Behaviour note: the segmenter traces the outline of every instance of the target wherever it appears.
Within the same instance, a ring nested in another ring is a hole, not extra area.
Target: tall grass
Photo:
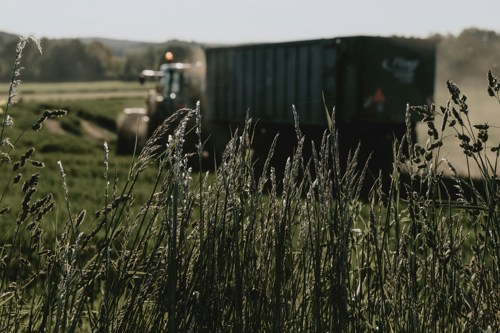
[[[17,172],[33,157],[29,152],[14,161],[7,140],[1,147],[4,158],[0,168],[13,174],[3,194],[21,190],[26,194],[19,207],[10,207],[19,214],[11,221],[14,237],[0,237],[0,331],[17,332],[468,332],[500,332],[498,181],[496,170],[499,148],[488,143],[488,125],[470,125],[466,97],[449,81],[450,101],[437,111],[434,106],[408,107],[407,113],[416,112],[428,127],[429,138],[425,147],[413,143],[411,135],[394,144],[394,162],[389,190],[384,194],[381,178],[374,183],[367,199],[361,197],[367,163],[358,160],[355,149],[345,165],[341,165],[337,129],[329,127],[309,160],[303,159],[303,147],[309,144],[296,121],[296,148],[283,170],[275,170],[272,163],[276,141],[271,146],[261,175],[254,172],[252,150],[253,125],[250,119],[233,135],[224,152],[219,167],[212,173],[193,175],[184,148],[184,137],[194,119],[198,141],[197,155],[202,162],[201,110],[179,110],[160,126],[131,165],[128,178],[120,182],[111,170],[107,145],[103,148],[103,208],[97,212],[73,211],[63,163],[58,164],[65,201],[55,203],[51,195],[36,199],[37,182],[45,170],[28,178]],[[453,176],[453,167],[439,156],[446,142],[445,129],[456,131],[468,162],[480,165],[483,177],[479,185],[471,179]],[[141,177],[149,168],[157,171],[156,181],[147,200],[136,203],[134,192],[141,184]],[[47,238],[49,222],[44,214],[55,206],[65,211],[65,225],[53,238]],[[489,94],[498,99],[500,85],[490,72],[488,79]],[[443,171],[450,169],[454,186],[448,186]],[[1,139],[6,140],[8,122],[4,120]],[[487,148],[497,155],[485,155]]]

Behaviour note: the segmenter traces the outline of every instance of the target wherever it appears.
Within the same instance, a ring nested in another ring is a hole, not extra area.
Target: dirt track
[[[84,137],[92,140],[103,141],[111,141],[115,137],[114,133],[91,122],[82,119],[80,120],[82,129],[84,134]],[[43,124],[50,132],[63,135],[68,134],[62,127],[58,120],[48,119]]]

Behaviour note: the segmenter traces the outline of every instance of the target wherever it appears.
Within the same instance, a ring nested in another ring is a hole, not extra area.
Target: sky
[[[449,0],[347,0],[343,1],[329,0],[185,0],[176,2],[164,0],[0,0],[0,31],[24,35],[32,35],[38,38],[64,38],[97,37],[137,41],[160,42],[175,39],[205,43],[222,43],[231,44],[261,42],[272,42],[327,38],[357,35],[425,37],[435,33],[458,35],[463,29],[472,27],[500,32],[500,0],[453,1]]]

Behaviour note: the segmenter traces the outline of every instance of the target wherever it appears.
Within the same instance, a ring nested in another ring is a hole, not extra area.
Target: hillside
[[[111,51],[115,56],[124,57],[128,57],[126,56],[141,54],[152,48],[156,49],[161,47],[164,43],[156,43],[136,41],[99,38],[89,37],[91,38],[84,38],[80,39],[83,43],[88,44],[98,43],[101,44]]]
[[[17,35],[5,32],[1,32],[0,30],[0,44],[1,44],[14,40],[16,40],[20,37]]]

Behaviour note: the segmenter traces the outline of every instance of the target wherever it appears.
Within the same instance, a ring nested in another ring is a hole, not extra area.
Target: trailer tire
[[[117,123],[117,141],[116,148],[117,154],[125,155],[126,154],[131,154],[135,151],[140,152],[144,145],[147,139],[147,130],[149,119],[146,115],[146,110],[142,108],[126,108],[119,117]]]

